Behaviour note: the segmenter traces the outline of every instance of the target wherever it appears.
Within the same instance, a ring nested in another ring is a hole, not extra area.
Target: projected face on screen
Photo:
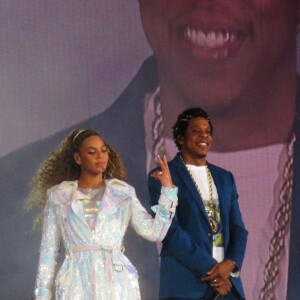
[[[198,1],[183,0],[179,1],[159,0],[141,0],[140,5],[142,22],[146,36],[160,64],[161,79],[176,87],[177,94],[181,94],[187,105],[195,105],[193,101],[209,99],[205,106],[212,114],[216,109],[221,110],[229,108],[241,99],[245,93],[249,93],[249,89],[256,89],[272,74],[276,75],[277,69],[280,69],[295,38],[295,31],[297,19],[297,1],[267,0],[246,0]]]

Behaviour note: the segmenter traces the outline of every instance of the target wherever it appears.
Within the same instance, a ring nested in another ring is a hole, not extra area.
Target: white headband
[[[72,144],[76,139],[82,132],[87,131],[85,130],[79,130],[79,131],[74,137],[72,141]]]

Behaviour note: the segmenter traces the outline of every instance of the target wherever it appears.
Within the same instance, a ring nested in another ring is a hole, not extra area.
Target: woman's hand
[[[162,186],[171,188],[174,187],[169,169],[166,157],[164,154],[163,159],[158,155],[157,157],[157,161],[160,166],[161,171],[160,169],[154,172],[150,175],[156,179],[160,180]]]

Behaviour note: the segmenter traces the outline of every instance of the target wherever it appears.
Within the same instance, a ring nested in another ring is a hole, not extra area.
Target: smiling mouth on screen
[[[181,46],[187,51],[197,58],[205,60],[221,60],[229,58],[235,55],[241,47],[248,36],[246,32],[242,31],[234,30],[211,30],[213,29],[205,30],[191,26],[187,26],[177,30],[177,37]]]

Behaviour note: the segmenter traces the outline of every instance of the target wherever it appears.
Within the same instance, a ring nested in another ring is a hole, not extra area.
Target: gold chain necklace
[[[213,234],[217,234],[218,233],[220,229],[220,225],[218,219],[217,207],[213,200],[213,199],[212,176],[207,164],[206,163],[205,168],[208,180],[209,192],[209,202],[205,204],[204,198],[196,181],[191,172],[188,168],[183,159],[181,155],[180,156],[180,157],[184,165],[194,184],[203,202],[208,218]]]
[[[294,148],[296,140],[296,135],[293,131],[287,143],[287,159],[283,171],[283,181],[279,195],[279,200],[280,206],[275,214],[274,231],[269,244],[269,258],[264,269],[264,285],[260,292],[259,297],[260,300],[275,299],[276,291],[276,287],[278,283],[280,271],[280,264],[285,251],[286,251],[285,239],[290,228],[292,200],[293,182],[294,178],[293,174],[294,156]]]

